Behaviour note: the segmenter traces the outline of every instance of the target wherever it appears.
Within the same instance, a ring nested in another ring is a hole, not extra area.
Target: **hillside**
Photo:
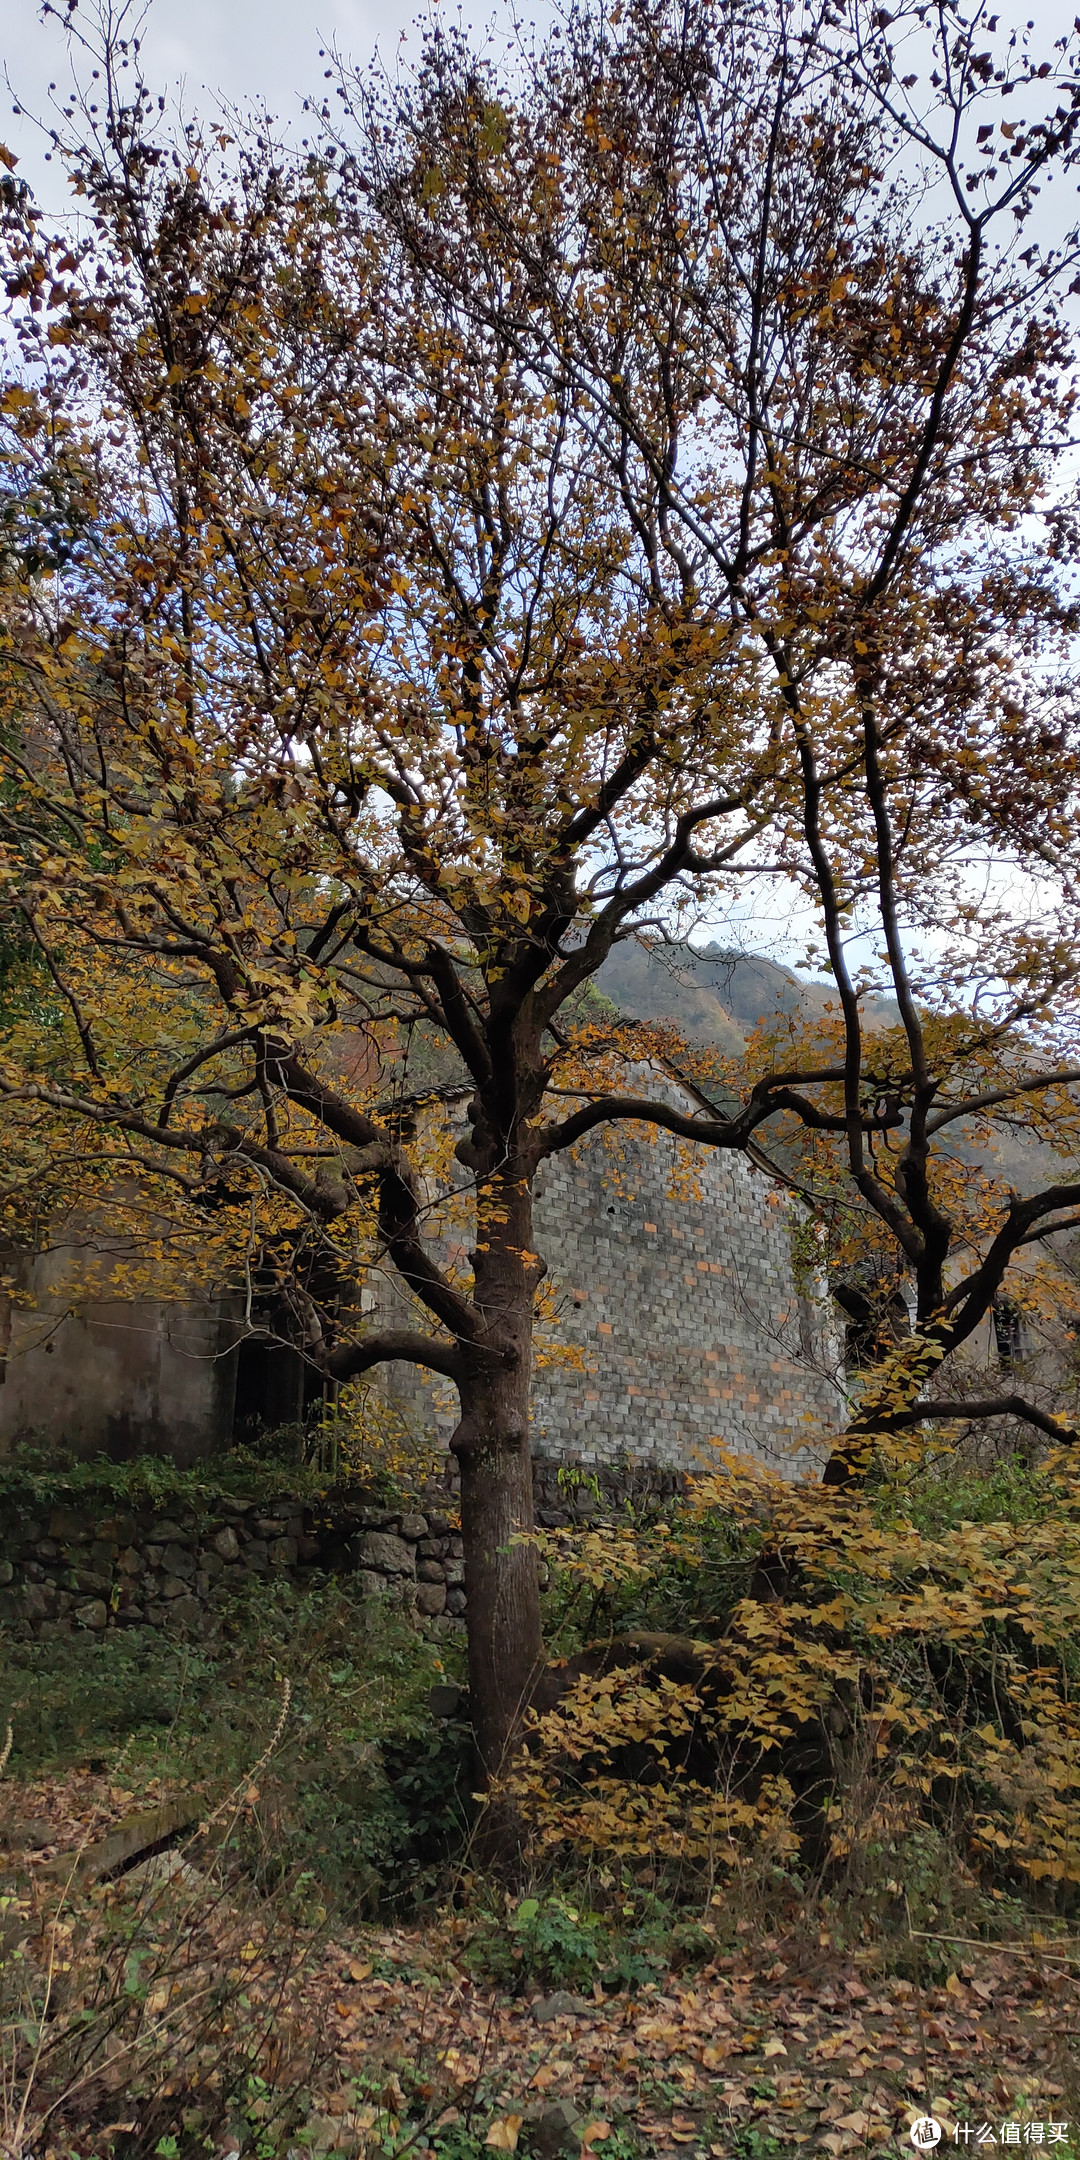
[[[597,987],[627,1018],[672,1022],[689,1042],[714,1044],[724,1055],[739,1056],[753,1028],[772,1015],[796,1012],[810,1018],[820,1015],[836,994],[828,983],[799,977],[773,960],[713,944],[698,949],[686,943],[648,946],[632,938],[615,949],[596,976]],[[886,1000],[873,1000],[870,1015],[881,1023],[895,1017]]]

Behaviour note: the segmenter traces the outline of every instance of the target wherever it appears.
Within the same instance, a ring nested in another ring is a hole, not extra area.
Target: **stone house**
[[[543,1164],[535,1188],[534,1237],[547,1268],[553,1324],[538,1331],[532,1398],[533,1447],[538,1456],[598,1465],[630,1458],[674,1470],[701,1465],[712,1439],[790,1474],[807,1469],[844,1415],[845,1390],[837,1320],[822,1271],[799,1251],[806,1214],[779,1183],[735,1152],[689,1147],[656,1128],[602,1128],[571,1152]],[[456,1415],[449,1393],[415,1367],[389,1368],[388,1391],[412,1419],[449,1437]],[[392,1283],[385,1280],[371,1320],[394,1326],[405,1317]],[[701,1112],[690,1085],[665,1077],[665,1091],[680,1109]],[[444,1103],[444,1115],[464,1128],[465,1095]],[[450,1233],[444,1242],[451,1258],[465,1258]]]
[[[833,1310],[822,1275],[797,1256],[802,1212],[777,1183],[737,1154],[691,1148],[652,1128],[596,1131],[572,1153],[547,1162],[538,1179],[534,1234],[548,1267],[549,1324],[540,1334],[532,1395],[535,1450],[540,1457],[601,1465],[631,1458],[671,1470],[704,1461],[711,1439],[787,1471],[808,1468],[843,1415],[843,1371]],[[295,1350],[245,1330],[240,1299],[229,1293],[195,1304],[82,1300],[77,1285],[84,1252],[59,1246],[23,1269],[33,1303],[8,1310],[10,1339],[0,1394],[0,1454],[25,1441],[84,1455],[159,1452],[188,1463],[225,1446],[254,1419],[270,1427],[295,1421],[322,1385]],[[447,1435],[455,1419],[451,1402],[416,1367],[387,1367],[383,1385],[414,1422]],[[372,1324],[401,1315],[398,1293],[386,1282],[362,1302]],[[432,1113],[463,1121],[465,1091],[447,1090]],[[664,1079],[674,1098],[699,1108],[683,1083]],[[452,1226],[443,1241],[454,1257]]]

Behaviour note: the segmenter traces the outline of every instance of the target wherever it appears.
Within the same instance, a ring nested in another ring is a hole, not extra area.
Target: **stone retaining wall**
[[[44,1506],[34,1514],[5,1502],[0,1527],[0,1622],[26,1638],[144,1625],[177,1633],[201,1634],[224,1596],[255,1579],[307,1582],[314,1572],[349,1577],[362,1595],[391,1596],[433,1634],[453,1634],[461,1628],[466,1609],[464,1562],[451,1489],[412,1509],[358,1503],[347,1495],[329,1493],[314,1504],[296,1499],[217,1498],[207,1511],[177,1505],[171,1513],[87,1503]],[[670,1472],[628,1467],[584,1475],[578,1484],[573,1469],[542,1461],[535,1465],[536,1518],[548,1527],[612,1516],[631,1500],[638,1507],[661,1503],[682,1481]]]
[[[213,1513],[98,1510],[59,1505],[32,1515],[14,1513],[0,1525],[0,1621],[25,1636],[54,1637],[72,1632],[144,1625],[186,1635],[203,1633],[222,1597],[259,1578],[306,1582],[314,1571],[350,1577],[362,1594],[389,1596],[412,1611],[435,1634],[459,1628],[465,1608],[462,1544],[449,1513],[368,1506],[313,1507],[297,1500],[257,1501],[215,1501]]]

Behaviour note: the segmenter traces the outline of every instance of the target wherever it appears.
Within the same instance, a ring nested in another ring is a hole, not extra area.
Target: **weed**
[[[475,2128],[461,2119],[431,2131],[429,2144],[441,2160],[485,2160],[484,2131],[478,2124]]]
[[[783,2151],[781,2142],[767,2130],[755,2125],[747,2125],[733,2132],[732,2150],[733,2160],[772,2160]]]
[[[966,1522],[980,1524],[1004,1521],[1017,1524],[1037,1520],[1054,1501],[1053,1481],[1042,1467],[1023,1455],[1011,1455],[985,1469],[950,1458],[935,1470],[924,1470],[904,1484],[892,1479],[878,1486],[876,1513],[884,1524],[901,1515],[925,1533],[940,1532]]]
[[[603,2142],[601,2149],[605,2160],[640,2160],[642,2145],[640,2135],[628,2120],[614,2121],[607,2137]]]
[[[471,1930],[462,1955],[467,1968],[482,1980],[519,1991],[529,1986],[591,1990],[597,1982],[608,1992],[632,1991],[657,1983],[666,1972],[700,1965],[716,1953],[716,1938],[696,1921],[679,1914],[664,1898],[624,1884],[600,1911],[574,1901],[570,1892],[551,1887],[542,1895],[527,1896],[500,1912],[483,1911],[468,1923]]]
[[[425,1705],[431,1686],[444,1676],[444,1657],[389,1605],[360,1604],[336,1581],[301,1590],[284,1581],[252,1586],[225,1609],[219,1633],[201,1645],[182,1646],[147,1628],[7,1645],[0,1675],[0,1735],[9,1715],[15,1728],[14,1775],[107,1757],[126,1739],[125,1777],[134,1790],[158,1777],[205,1786],[229,1785],[260,1752],[268,1697],[277,1697],[282,1678],[292,1682],[291,1719],[253,1807],[231,1832],[232,1863],[245,1866],[259,1890],[274,1896],[290,1886],[312,1921],[320,1910],[373,1911],[402,1885],[411,1903],[433,1896],[466,1831],[472,1777],[465,1726],[433,1727]]]
[[[299,1499],[326,1491],[327,1476],[280,1459],[269,1459],[242,1448],[187,1470],[167,1458],[141,1455],[119,1462],[102,1455],[90,1458],[69,1458],[23,1446],[0,1466],[0,1510],[6,1516],[22,1508],[32,1513],[65,1501],[90,1507],[147,1506],[161,1513],[170,1506],[184,1506],[209,1515],[221,1499],[239,1495],[268,1501],[283,1496]]]
[[[491,1915],[477,1928],[464,1953],[464,1962],[477,1976],[502,1985],[523,1987],[530,1982],[543,1986],[590,1987],[601,1959],[601,1923],[597,1915],[584,1913],[555,1891],[544,1897],[524,1897],[503,1916]]]
[[[303,2117],[306,2091],[321,2057],[322,2033],[303,2007],[302,1982],[313,1967],[318,1939],[298,1929],[286,1904],[273,1908],[228,1872],[227,1845],[203,1838],[188,1849],[202,1864],[137,1882],[133,1877],[86,1893],[39,1878],[33,1889],[14,1890],[4,1919],[9,1951],[0,1963],[0,2147],[14,2154],[44,2151],[116,2154],[116,2160],[192,2160],[216,2148],[226,2131],[252,2160],[276,2160]]]

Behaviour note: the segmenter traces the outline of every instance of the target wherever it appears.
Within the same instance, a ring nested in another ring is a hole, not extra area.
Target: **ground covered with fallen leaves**
[[[716,1951],[704,1964],[621,1993],[505,1993],[469,1971],[470,1911],[439,1913],[425,1927],[311,1927],[241,1892],[216,1869],[206,1827],[180,1845],[184,1866],[75,1886],[74,1864],[123,1819],[134,1795],[86,1772],[5,1789],[8,1849],[0,1869],[4,1952],[38,1988],[51,1968],[50,2032],[60,2034],[107,1998],[110,1958],[129,2006],[75,2094],[49,2118],[45,2070],[14,2153],[110,2153],[117,2123],[126,2135],[137,2120],[138,2092],[154,2090],[155,2126],[167,2128],[170,2094],[183,2115],[185,2047],[213,2086],[212,2049],[223,2041],[198,2007],[213,1999],[223,2029],[249,2016],[268,2092],[289,2078],[309,2135],[280,2150],[454,2156],[473,2151],[599,2151],[613,2160],[683,2151],[717,2160],[759,2160],[794,2149],[814,2155],[911,2150],[910,2123],[930,2113],[943,2125],[942,2149],[1041,2148],[1080,2154],[1080,1947],[1061,1937],[996,1945],[893,1938],[846,1947],[807,1914],[780,1931],[726,1930],[722,1907],[715,1913]],[[253,2121],[273,2118],[273,2102],[254,2100]],[[9,2018],[6,2076],[19,2039]],[[253,1787],[235,1805],[258,1810]],[[70,2142],[81,2105],[83,2142]]]
[[[827,1944],[773,1938],[719,1958],[701,1971],[627,1995],[587,2002],[538,2026],[535,2003],[500,1999],[443,1971],[426,1975],[422,1938],[394,1937],[376,1953],[401,1969],[376,1977],[345,1958],[333,2029],[340,2058],[422,2071],[453,2108],[524,2118],[538,2098],[572,2100],[588,2124],[629,2126],[647,2149],[683,2146],[722,2155],[800,2146],[837,2155],[903,2138],[913,2114],[933,2113],[947,2122],[1002,2128],[1009,2122],[1061,2124],[1074,2076],[1070,2036],[1077,2031],[1078,1986],[1069,1968],[1034,1958],[960,1950],[959,1968],[941,1985],[866,1975]]]

